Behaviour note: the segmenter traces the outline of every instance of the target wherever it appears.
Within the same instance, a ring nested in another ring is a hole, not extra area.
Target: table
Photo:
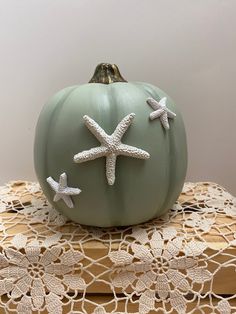
[[[185,183],[183,190],[177,202],[165,216],[140,225],[116,228],[100,228],[83,226],[68,220],[49,205],[37,182],[13,181],[0,188],[0,313],[51,313],[55,314],[66,313],[92,313],[96,314],[115,313],[213,313],[226,314],[236,312],[236,199],[218,184],[210,182]]]

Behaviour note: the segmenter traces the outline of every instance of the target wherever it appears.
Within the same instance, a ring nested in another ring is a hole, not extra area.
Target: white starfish
[[[86,150],[74,155],[74,160],[76,163],[80,163],[84,162],[105,156],[106,158],[106,174],[107,180],[109,185],[113,185],[115,181],[115,175],[116,159],[118,155],[120,155],[142,159],[147,159],[150,157],[149,153],[141,149],[128,145],[122,143],[121,139],[131,124],[136,114],[132,113],[123,118],[121,122],[117,126],[115,130],[112,135],[108,135],[93,119],[86,115],[83,118],[87,127],[91,132],[98,140],[101,144],[101,146],[96,147]]]
[[[46,179],[49,184],[51,187],[56,193],[54,197],[53,201],[56,202],[61,199],[64,201],[69,208],[73,208],[74,206],[73,202],[70,196],[73,195],[77,195],[82,191],[78,188],[68,187],[67,184],[67,177],[66,173],[62,173],[60,176],[59,183],[55,181],[52,177],[49,177]]]
[[[169,129],[169,125],[168,118],[173,118],[177,115],[166,107],[166,102],[167,98],[165,97],[163,97],[159,102],[152,98],[148,98],[147,101],[147,103],[155,110],[151,113],[150,114],[150,119],[153,120],[159,117],[162,124],[162,125],[165,129]]]

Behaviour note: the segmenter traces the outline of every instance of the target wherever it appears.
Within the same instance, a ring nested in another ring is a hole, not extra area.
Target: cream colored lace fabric
[[[17,181],[0,188],[0,312],[25,314],[32,313],[93,313],[97,314],[114,313],[217,313],[221,314],[236,313],[236,199],[220,186],[213,183],[186,183],[178,201],[166,216],[138,226],[106,229],[82,226],[67,220],[48,204],[37,183]]]

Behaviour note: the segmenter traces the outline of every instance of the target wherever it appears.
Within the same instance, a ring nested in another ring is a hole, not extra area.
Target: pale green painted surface
[[[164,213],[172,206],[181,191],[185,179],[187,163],[187,151],[185,130],[181,115],[174,103],[166,94],[158,88],[146,83],[118,83],[106,84],[93,83],[66,88],[55,95],[49,103],[45,105],[40,115],[36,130],[34,152],[35,170],[42,189],[48,199],[56,209],[73,220],[82,224],[98,226],[117,226],[141,223]],[[117,159],[115,184],[111,187],[107,183],[105,172],[105,157],[79,164],[74,163],[73,156],[77,153],[99,145],[98,141],[85,126],[82,117],[86,114],[95,120],[108,134],[112,133],[117,125],[125,116],[132,112],[136,114],[132,124],[123,138],[124,143],[146,150],[152,156],[147,160],[143,160],[121,156]],[[57,182],[62,172],[67,172],[69,187],[79,187],[82,191],[79,195],[72,197],[75,207],[71,209],[66,206],[63,201],[53,202],[54,193],[46,181],[47,177],[52,176]],[[174,120],[169,119],[170,130],[166,131],[161,125],[159,119],[150,121],[148,116],[152,110],[146,102],[147,97],[158,99],[167,96],[167,106],[178,115]]]

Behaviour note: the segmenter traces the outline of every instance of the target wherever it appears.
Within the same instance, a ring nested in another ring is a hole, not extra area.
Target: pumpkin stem
[[[121,75],[119,69],[115,64],[102,63],[98,65],[97,66],[93,75],[93,76],[89,82],[90,83],[95,83],[110,84],[116,82],[127,82]]]

